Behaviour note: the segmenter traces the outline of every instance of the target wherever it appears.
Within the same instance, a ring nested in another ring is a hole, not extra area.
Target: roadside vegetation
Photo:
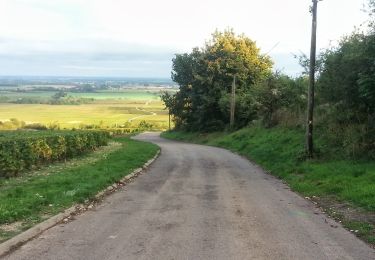
[[[303,55],[298,59],[305,70],[300,77],[294,78],[272,70],[272,62],[268,56],[261,53],[252,40],[243,35],[237,35],[232,31],[216,32],[203,48],[194,48],[191,53],[178,54],[173,61],[172,79],[181,87],[176,94],[163,94],[162,97],[175,122],[175,131],[164,133],[165,137],[225,147],[245,155],[261,165],[267,170],[288,182],[292,188],[310,198],[314,197],[317,203],[342,220],[347,227],[370,243],[375,243],[375,63],[375,25],[374,19],[375,1],[369,1],[369,26],[342,38],[338,45],[322,52],[318,60],[316,101],[315,106],[315,148],[313,160],[306,153],[304,139],[305,131],[309,60]],[[234,124],[230,124],[230,117],[232,94],[232,85],[236,79],[235,115]]]
[[[31,169],[40,165],[72,158],[94,150],[101,146],[107,145],[109,134],[103,131],[39,131],[35,132],[25,131],[8,131],[6,132],[0,132],[0,177],[13,177],[19,175],[22,171]]]
[[[132,140],[128,137],[116,137],[111,140],[108,146],[104,146],[96,151],[87,155],[75,157],[74,159],[44,166],[37,170],[29,171],[24,173],[18,177],[10,178],[0,178],[0,242],[5,240],[52,216],[77,203],[81,203],[93,199],[96,194],[110,185],[115,183],[135,169],[140,167],[148,160],[154,156],[159,148],[155,145],[138,141]]]

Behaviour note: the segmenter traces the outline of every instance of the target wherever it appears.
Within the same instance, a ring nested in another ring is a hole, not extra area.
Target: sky
[[[311,26],[311,16],[308,11],[312,0],[154,0],[0,0],[0,75],[49,76],[96,76],[119,77],[170,77],[171,71],[172,59],[176,53],[190,52],[193,47],[202,46],[216,29],[221,30],[232,28],[238,34],[243,33],[257,43],[263,53],[268,53],[274,60],[276,69],[295,77],[303,71],[292,54],[309,53]],[[367,0],[324,0],[319,2],[318,17],[318,40],[317,45],[319,50],[335,45],[342,36],[350,33],[366,21],[367,16],[362,9]]]

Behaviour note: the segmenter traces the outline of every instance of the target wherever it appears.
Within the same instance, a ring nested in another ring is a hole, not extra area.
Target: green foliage
[[[240,128],[246,126],[248,123],[257,118],[257,114],[259,107],[253,90],[238,89],[236,94],[235,107],[235,127]],[[219,105],[220,109],[224,115],[229,115],[230,113],[231,94],[224,92],[219,100]],[[215,131],[218,130],[214,128],[211,130]]]
[[[293,111],[297,114],[300,111],[304,111],[306,100],[306,96],[307,86],[304,78],[292,79],[288,76],[276,73],[269,76],[264,80],[255,86],[253,92],[254,99],[256,100],[258,113],[260,119],[265,127],[270,127],[278,125],[286,119],[281,116],[281,112]]]
[[[48,130],[47,126],[44,125],[39,123],[33,123],[29,124],[24,124],[26,125],[22,128],[24,129],[39,130]]]
[[[352,111],[347,117],[347,120],[355,122],[366,120],[368,118],[357,118],[363,116],[368,113],[373,114],[375,110],[375,89],[373,88],[375,81],[375,35],[354,34],[343,39],[338,48],[326,51],[324,58],[324,66],[319,81],[319,90],[323,100],[332,104],[340,106],[340,108]],[[355,116],[357,113],[360,115]]]
[[[67,96],[67,93],[65,91],[61,90],[57,92],[52,96],[52,99],[57,100],[59,100]]]
[[[175,98],[175,94],[171,94],[170,92],[166,91],[165,91],[161,93],[160,97],[162,101],[163,101],[166,108],[170,108],[174,107]]]
[[[243,36],[236,36],[231,30],[223,33],[215,33],[212,40],[202,49],[195,48],[191,53],[178,55],[173,61],[172,79],[180,85],[180,91],[173,95],[166,95],[162,97],[170,111],[174,115],[175,127],[180,130],[208,132],[226,129],[229,123],[231,92],[231,84],[235,74],[237,78],[235,113],[235,127],[240,128],[259,121],[267,128],[278,126],[291,127],[305,127],[306,121],[305,111],[307,100],[306,96],[307,92],[308,81],[305,76],[294,79],[279,73],[271,73],[269,69],[271,64],[268,58],[260,54],[253,41]],[[318,60],[317,73],[318,77],[315,98],[315,111],[314,126],[324,138],[326,142],[322,146],[333,146],[343,158],[355,159],[359,158],[374,159],[375,155],[375,30],[371,30],[366,33],[355,33],[343,39],[337,47],[327,50],[321,54]],[[307,68],[309,64],[307,57],[301,55],[300,60],[301,65]],[[375,3],[371,0],[370,9],[372,14]],[[316,145],[317,150],[322,149]]]
[[[324,66],[318,81],[318,90],[321,106],[324,106],[325,115],[322,119],[324,125],[337,133],[331,137],[336,144],[347,148],[347,153],[356,156],[368,153],[370,157],[375,158],[375,65],[375,32],[367,35],[357,33],[343,39],[338,47],[333,49],[327,50],[324,56]]]
[[[114,150],[105,148],[80,158],[74,159],[74,163],[64,162],[45,167],[38,171],[33,172],[21,177],[6,179],[0,179],[0,224],[22,221],[23,225],[36,223],[30,223],[33,218],[40,222],[45,215],[53,215],[71,206],[75,203],[82,203],[86,200],[91,199],[100,191],[118,181],[135,169],[140,167],[148,160],[153,157],[158,149],[156,145],[148,143],[132,140],[128,137],[115,138]],[[0,243],[3,239],[0,232]],[[65,146],[61,143],[61,147]]]
[[[44,103],[55,105],[77,105],[91,103],[95,100],[92,98],[78,98],[68,95],[65,91],[61,90],[52,95],[51,99]],[[85,89],[87,93],[94,92],[91,90],[92,88],[89,84],[88,86],[83,88],[84,91]],[[28,100],[22,100],[21,98],[22,103],[28,102]]]
[[[141,122],[140,120],[139,126],[138,126],[141,131],[148,130],[152,130],[153,128],[153,124],[148,122],[144,120],[142,120]]]
[[[177,128],[196,130],[210,131],[224,128],[229,122],[229,116],[225,102],[231,90],[231,84],[235,75],[237,79],[237,86],[238,93],[244,93],[244,95],[240,95],[239,105],[248,103],[252,99],[245,94],[253,85],[269,74],[272,63],[269,57],[261,54],[254,41],[251,40],[243,35],[236,36],[233,31],[226,31],[222,32],[215,32],[212,38],[202,49],[194,48],[191,53],[179,54],[173,59],[173,65],[172,78],[180,87],[180,91],[173,96],[174,100],[166,104],[170,111],[174,116],[175,124]],[[254,113],[246,114],[240,113],[245,124],[253,119],[247,117]],[[248,110],[239,108],[243,112]]]
[[[106,145],[109,136],[107,132],[99,131],[62,131],[58,132],[50,131],[35,132],[25,131],[13,131],[11,132],[0,132],[0,177],[13,177],[18,175],[24,170],[49,162],[71,158],[94,150],[100,146]]]
[[[196,48],[190,53],[177,55],[173,61],[172,79],[180,85],[180,91],[173,95],[167,94],[162,95],[162,99],[174,118],[176,129],[210,132],[225,129],[229,123],[231,87],[235,75],[236,78],[235,128],[241,128],[256,120],[260,119],[266,126],[270,127],[282,122],[284,118],[298,117],[297,121],[288,119],[288,124],[300,125],[300,118],[305,106],[306,79],[302,78],[293,79],[279,73],[272,73],[270,70],[272,63],[269,57],[261,54],[254,41],[242,35],[238,36],[231,31],[226,31],[222,33],[218,32],[213,34],[213,38],[201,49]]]

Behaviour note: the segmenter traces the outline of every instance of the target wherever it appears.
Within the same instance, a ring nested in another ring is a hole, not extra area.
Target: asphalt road
[[[68,224],[55,226],[9,255],[5,259],[170,259],[296,259],[300,260],[313,259],[375,259],[374,250],[324,215],[310,202],[292,192],[280,181],[264,173],[260,168],[239,156],[223,149],[164,140],[154,133],[145,133],[136,138],[143,140],[152,141],[162,148],[161,156],[146,172],[125,188],[108,197],[101,205],[94,210],[87,212]]]

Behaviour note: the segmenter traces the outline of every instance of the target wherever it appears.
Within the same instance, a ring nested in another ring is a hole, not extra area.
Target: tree
[[[345,117],[347,122],[358,123],[368,119],[368,115],[374,114],[375,108],[375,66],[374,62],[375,58],[375,35],[356,34],[344,38],[340,43],[338,47],[326,51],[324,55],[324,66],[319,81],[319,89],[323,101],[332,105],[338,106],[341,112],[348,111],[341,116],[341,118]]]
[[[304,93],[306,93],[305,83],[301,82],[302,79],[293,79],[278,72],[276,72],[255,86],[253,92],[253,96],[256,101],[258,114],[264,126],[268,128],[276,125],[280,123],[276,115],[281,109],[293,111],[300,111],[304,105],[306,100]]]
[[[307,75],[307,77],[310,73],[310,60],[308,56],[305,53],[301,52],[300,55],[294,54],[293,55],[295,59],[297,59],[299,64],[303,69],[302,75]],[[323,66],[323,59],[321,54],[320,54],[316,57],[315,66],[315,74],[318,79]]]
[[[187,130],[206,131],[219,130],[224,128],[229,122],[229,112],[227,104],[225,104],[228,95],[231,91],[231,85],[234,76],[236,76],[238,93],[245,95],[253,85],[261,80],[269,74],[272,63],[269,57],[261,54],[255,42],[243,35],[236,35],[231,29],[223,32],[215,32],[203,48],[194,48],[191,53],[179,54],[173,59],[172,79],[180,85],[180,90],[176,93],[171,111],[174,116],[175,123],[177,128],[183,128]],[[236,111],[241,114],[241,110],[250,109],[247,105],[246,107],[236,107]],[[250,121],[254,118],[244,118],[242,124]],[[235,103],[240,106],[246,102]],[[240,96],[239,100],[244,100]]]
[[[368,6],[366,11],[368,12],[370,19],[370,28],[373,32],[375,29],[375,0],[369,0],[368,2]]]
[[[55,93],[52,97],[52,99],[57,100],[59,100],[67,96],[67,93],[62,90],[59,90],[59,91]]]
[[[366,154],[375,158],[375,65],[375,32],[369,34],[355,33],[343,39],[340,43],[338,47],[327,50],[324,54],[324,64],[318,84],[320,100],[327,109],[325,119],[332,130],[335,143],[342,145],[351,156],[358,154]]]
[[[166,91],[160,94],[162,95],[160,96],[165,105],[166,109],[168,109],[169,123],[169,130],[171,130],[171,110],[174,106],[175,98],[175,96]]]

